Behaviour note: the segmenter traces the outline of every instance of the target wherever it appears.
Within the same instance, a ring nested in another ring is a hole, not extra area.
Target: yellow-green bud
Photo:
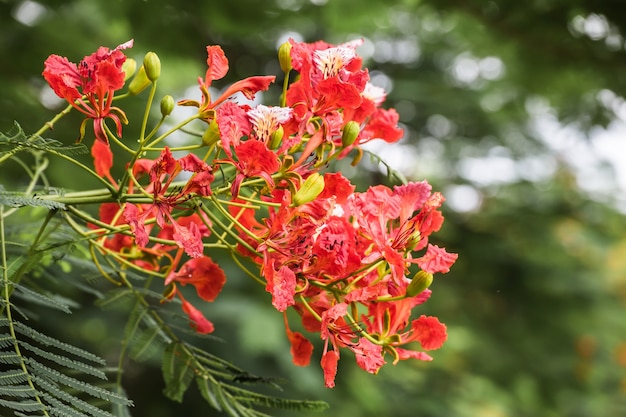
[[[342,136],[342,145],[345,147],[349,146],[353,144],[357,138],[360,132],[360,124],[354,121],[350,121],[346,123],[343,129]]]
[[[312,201],[323,191],[325,184],[323,176],[316,172],[314,172],[305,180],[301,187],[292,198],[292,202],[293,206],[299,206]]]
[[[147,78],[152,82],[156,81],[160,76],[161,69],[161,65],[160,60],[157,54],[153,52],[148,52],[144,57],[143,64],[144,69],[145,67]]]
[[[408,286],[406,292],[406,296],[411,297],[416,296],[428,288],[432,284],[433,280],[433,275],[430,273],[424,271],[420,271],[416,273],[411,282]]]
[[[209,126],[205,132],[202,137],[202,141],[203,145],[207,146],[211,146],[220,140],[220,134],[219,127],[216,120],[214,118],[209,124]]]
[[[406,246],[407,250],[411,251],[415,249],[420,242],[421,240],[421,235],[419,231],[420,230],[414,230],[410,235],[407,240]]]
[[[281,124],[278,129],[271,134],[268,146],[270,150],[274,150],[278,148],[282,140],[284,134],[284,130],[282,126]]]
[[[169,115],[173,110],[175,106],[175,102],[173,97],[170,95],[165,95],[162,99],[160,103],[160,108],[162,116],[165,117]]]
[[[132,95],[136,95],[142,92],[146,88],[150,85],[150,81],[147,76],[144,66],[141,66],[130,83],[128,88],[128,92]]]
[[[278,54],[279,64],[282,71],[286,73],[292,69],[290,52],[292,47],[291,42],[285,42],[281,44],[278,50]]]
[[[134,59],[130,58],[127,58],[124,62],[122,66],[122,70],[124,71],[125,75],[124,79],[125,81],[131,78],[135,72],[137,67],[137,63]]]

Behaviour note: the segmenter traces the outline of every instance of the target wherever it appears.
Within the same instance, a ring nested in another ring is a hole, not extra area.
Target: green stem
[[[203,204],[202,210],[211,220],[215,224],[216,224],[238,243],[250,251],[255,254],[260,255],[255,249],[251,247],[249,243],[240,238],[230,227],[225,225],[215,214],[204,205]],[[257,239],[259,237],[254,237]]]
[[[201,116],[198,114],[196,114],[182,121],[176,125],[171,128],[167,131],[150,142],[146,147],[146,149],[152,149],[157,144],[171,134],[179,130],[184,126],[199,118]]]
[[[39,130],[34,133],[31,137],[36,137],[42,135],[45,131],[54,129],[53,128],[55,123],[61,118],[66,115],[71,111],[73,107],[72,104],[68,104],[65,108],[52,119],[44,124]]]
[[[127,165],[128,168],[124,171],[124,175],[119,183],[120,185],[120,192],[128,180],[131,171],[136,161],[141,155],[143,152],[143,148],[145,144],[145,134],[149,116],[152,102],[153,102],[156,91],[156,80],[152,84],[152,85],[146,106],[138,140],[139,144],[138,149],[134,153]],[[120,197],[117,194],[116,197]]]

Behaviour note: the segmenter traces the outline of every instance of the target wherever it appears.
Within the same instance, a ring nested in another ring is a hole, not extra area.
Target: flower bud
[[[408,286],[406,292],[406,297],[411,297],[415,296],[419,294],[428,288],[432,284],[433,278],[432,274],[424,271],[420,271],[416,273],[411,282]]]
[[[288,73],[292,69],[290,52],[292,47],[291,42],[285,42],[279,46],[278,55],[279,63],[280,67],[283,72]]]
[[[353,144],[357,138],[360,132],[360,124],[354,121],[350,121],[346,123],[343,129],[342,136],[342,145],[345,147],[349,146]]]
[[[135,72],[137,67],[137,61],[131,58],[127,58],[122,65],[122,69],[125,74],[124,81],[125,79],[125,81],[129,79],[133,76]]]
[[[323,191],[325,184],[323,176],[316,172],[314,172],[305,180],[301,187],[292,198],[292,202],[293,206],[300,206],[304,204],[312,201]]]
[[[143,65],[145,69],[146,73],[148,79],[152,82],[156,81],[160,76],[161,69],[161,65],[160,60],[157,54],[153,52],[149,52],[144,56]]]
[[[165,95],[162,99],[160,103],[160,108],[162,116],[165,117],[169,115],[173,110],[175,106],[175,102],[173,97],[170,95]]]
[[[150,81],[147,76],[144,66],[141,66],[130,83],[128,89],[129,94],[136,95],[142,92],[146,88],[150,85]]]
[[[281,124],[278,129],[271,134],[270,139],[268,145],[269,150],[274,150],[278,148],[282,140],[284,134],[284,130]]]
[[[203,145],[208,146],[213,146],[216,142],[220,140],[220,134],[219,127],[216,120],[214,119],[210,122],[209,126],[205,132],[202,137],[202,141]]]

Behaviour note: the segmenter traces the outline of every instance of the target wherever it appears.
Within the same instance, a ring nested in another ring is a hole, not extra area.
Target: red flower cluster
[[[323,190],[314,200],[298,206],[294,205],[290,191],[275,189],[272,201],[281,204],[277,209],[272,209],[262,225],[248,213],[242,213],[241,225],[258,236],[260,241],[255,248],[260,255],[254,258],[259,263],[275,308],[283,312],[291,306],[300,314],[304,328],[312,332],[319,332],[325,343],[322,365],[325,369],[326,385],[332,387],[340,347],[354,351],[359,366],[374,374],[385,362],[383,357],[385,353],[391,354],[394,361],[411,358],[431,360],[426,353],[403,348],[411,342],[418,341],[424,350],[438,349],[446,339],[446,328],[436,318],[423,316],[410,321],[412,309],[429,299],[431,291],[422,287],[416,294],[408,276],[410,264],[417,264],[425,274],[446,273],[458,256],[428,243],[429,236],[441,227],[443,218],[438,209],[443,201],[441,193],[433,193],[427,182],[411,183],[389,189],[382,186],[373,187],[363,193],[353,193],[354,187],[339,173],[325,174]],[[308,364],[312,348],[305,338],[287,328],[295,364]],[[417,257],[412,254],[424,249],[425,253]]]
[[[439,209],[445,199],[425,181],[389,187],[374,186],[361,193],[341,173],[319,173],[328,162],[360,151],[359,146],[376,138],[392,143],[403,137],[395,110],[380,108],[386,97],[383,90],[369,83],[369,74],[356,52],[361,40],[335,46],[324,42],[300,43],[290,40],[278,53],[287,78],[295,70],[298,79],[283,90],[283,106],[241,104],[231,98],[237,92],[250,99],[269,88],[275,76],[255,76],[233,83],[214,101],[208,88],[226,75],[230,64],[220,46],[209,46],[205,78],[198,78],[202,100],[182,100],[177,104],[198,107],[197,118],[209,124],[202,142],[208,149],[203,160],[190,152],[177,160],[166,146],[155,160],[138,157],[149,146],[139,149],[126,173],[117,202],[102,205],[100,224],[111,225],[112,234],[101,246],[132,266],[163,275],[166,300],[178,296],[195,329],[204,334],[214,331],[212,323],[182,295],[180,286],[193,285],[200,300],[214,301],[225,283],[224,271],[204,253],[209,244],[230,250],[234,255],[249,258],[259,266],[261,279],[274,307],[283,314],[294,363],[301,366],[309,365],[314,346],[302,333],[291,330],[286,312],[291,307],[299,314],[304,330],[319,334],[324,343],[321,361],[327,387],[333,387],[341,349],[352,351],[360,368],[375,374],[391,355],[393,363],[406,359],[432,360],[426,352],[441,347],[446,338],[446,328],[437,318],[423,315],[413,319],[413,310],[429,298],[433,273],[447,273],[458,256],[428,242],[431,234],[440,229],[444,219]],[[98,144],[108,144],[102,124],[105,117],[112,117],[119,128],[121,110],[111,107],[113,92],[122,87],[121,66],[125,44],[110,52],[104,47],[77,66],[55,55],[46,60],[45,76],[57,93],[93,120]]]

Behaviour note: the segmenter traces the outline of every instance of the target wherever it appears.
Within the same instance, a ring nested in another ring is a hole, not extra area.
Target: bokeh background
[[[113,47],[133,37],[136,45],[127,54],[141,62],[144,52],[156,51],[164,64],[158,92],[180,98],[197,93],[196,79],[205,73],[206,45],[221,44],[232,65],[224,84],[251,75],[278,74],[276,47],[290,37],[305,41],[325,40],[333,44],[364,37],[361,51],[374,83],[389,90],[387,106],[397,108],[407,135],[398,145],[370,146],[410,180],[427,179],[447,197],[445,227],[433,239],[461,257],[450,273],[435,280],[432,297],[419,313],[438,316],[449,328],[449,340],[430,363],[407,362],[383,368],[376,377],[356,368],[348,354],[342,357],[336,388],[325,390],[316,355],[311,368],[293,367],[280,315],[271,308],[268,295],[232,270],[224,293],[204,311],[215,323],[220,341],[207,342],[211,351],[254,373],[283,379],[286,397],[326,400],[331,404],[326,416],[513,417],[593,417],[626,415],[626,105],[625,13],[621,2],[606,0],[549,0],[518,2],[503,0],[232,0],[228,1],[176,0],[0,1],[0,131],[7,132],[17,120],[27,132],[35,130],[61,108],[40,76],[45,58],[53,52],[76,62],[102,45]],[[134,416],[217,416],[191,388],[182,405],[163,399],[159,363],[129,363],[125,374],[127,391],[135,403]],[[124,315],[103,312],[87,303],[71,317],[50,320],[48,331],[74,339],[74,343],[95,351],[115,362]],[[363,191],[370,184],[388,181],[385,170],[366,160],[358,171],[341,165]],[[80,181],[62,161],[54,161],[49,175],[54,184],[71,189]],[[76,138],[79,115],[64,119],[50,135],[69,144]],[[0,184],[17,190],[24,180],[11,169],[0,173]],[[142,111],[141,99],[127,105],[129,113]],[[125,127],[125,137],[131,137],[138,127]]]

